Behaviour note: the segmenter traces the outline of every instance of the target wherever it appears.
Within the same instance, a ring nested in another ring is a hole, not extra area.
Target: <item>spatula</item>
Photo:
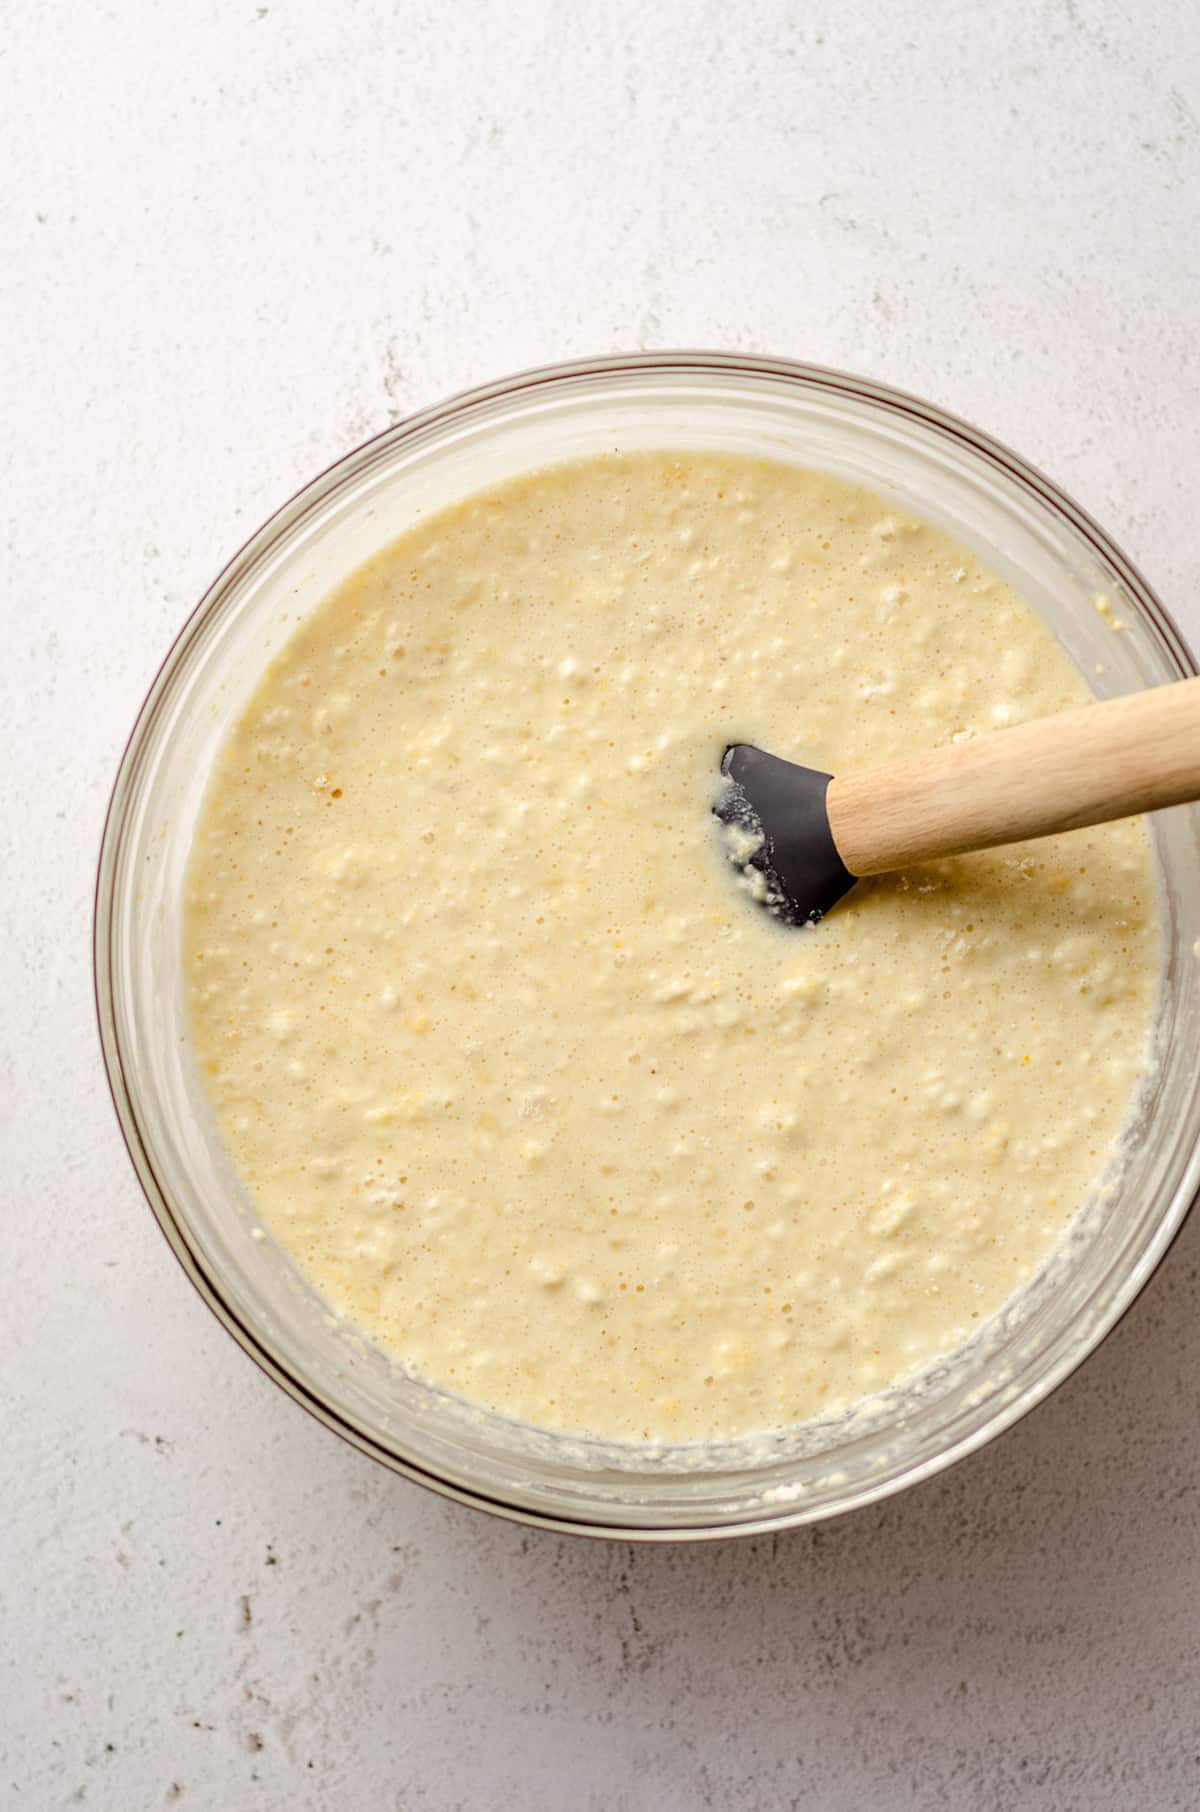
[[[728,747],[721,767],[727,781],[714,809],[727,828],[728,853],[755,879],[755,894],[780,917],[796,925],[819,921],[862,877],[902,869],[915,863],[1058,833],[1200,798],[1200,677],[1160,686],[956,743],[854,774],[831,776],[742,743]]]

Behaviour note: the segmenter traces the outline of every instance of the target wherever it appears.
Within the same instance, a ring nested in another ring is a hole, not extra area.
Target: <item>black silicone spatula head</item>
[[[832,776],[776,757],[752,745],[736,744],[727,748],[722,764],[724,784],[713,810],[724,827],[725,850],[732,862],[754,883],[751,890],[766,908],[785,922],[796,925],[817,923],[856,882],[838,854],[829,823],[825,797]]]

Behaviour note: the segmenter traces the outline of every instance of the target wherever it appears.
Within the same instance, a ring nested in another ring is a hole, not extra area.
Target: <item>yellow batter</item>
[[[348,581],[299,631],[265,676],[215,773],[193,854],[185,954],[196,1048],[224,1137],[269,1227],[333,1304],[432,1381],[519,1418],[601,1436],[685,1440],[784,1425],[870,1392],[961,1342],[1036,1269],[1102,1170],[1145,1064],[1160,956],[1148,841],[1138,821],[867,882],[817,930],[783,928],[739,890],[709,811],[724,746],[744,739],[835,772],[1062,709],[1088,697],[1079,674],[1028,606],[941,533],[828,476],[731,457],[643,455],[569,465],[502,485],[426,522]]]

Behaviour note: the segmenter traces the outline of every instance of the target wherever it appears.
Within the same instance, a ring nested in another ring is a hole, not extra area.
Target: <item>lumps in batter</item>
[[[1039,1266],[1104,1166],[1144,1066],[1159,971],[1157,916],[1145,827],[1134,821],[870,881],[815,931],[782,928],[738,890],[709,809],[724,746],[742,739],[838,772],[1084,702],[1086,685],[1044,625],[997,577],[938,531],[829,476],[735,457],[645,454],[578,463],[517,479],[425,521],[347,582],[301,628],[265,676],[214,773],[192,860],[185,956],[196,1050],[224,1138],[268,1226],[334,1306],[437,1385],[541,1425],[630,1440],[706,1438],[789,1424],[876,1390],[961,1342]]]

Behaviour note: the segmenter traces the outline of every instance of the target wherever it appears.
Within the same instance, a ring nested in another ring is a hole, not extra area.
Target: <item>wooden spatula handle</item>
[[[834,777],[826,794],[829,825],[842,860],[854,876],[886,872],[924,860],[1016,842],[1173,805],[1200,797],[1200,679],[1195,677],[992,733],[855,775]]]

